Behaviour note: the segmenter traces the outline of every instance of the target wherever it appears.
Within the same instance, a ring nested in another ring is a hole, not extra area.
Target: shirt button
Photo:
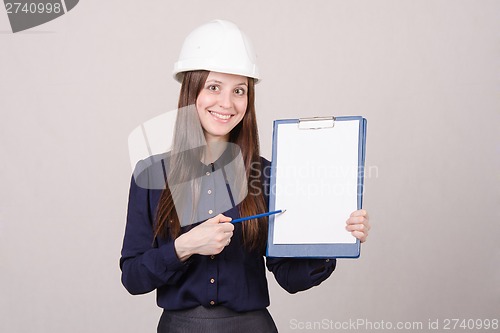
[[[211,173],[207,171],[206,174],[206,176],[209,176],[210,174]]]
[[[210,284],[211,282],[213,284],[215,281],[214,277],[213,279],[212,277],[210,280]]]
[[[213,210],[209,210],[208,213],[211,214],[213,213]]]
[[[213,255],[211,255],[210,258],[213,259],[216,257]]]
[[[327,264],[330,260],[331,259],[326,259]]]
[[[208,190],[207,193],[210,194],[212,193],[212,190]]]
[[[214,305],[215,303],[216,302],[212,300],[211,302],[210,300],[210,305]]]

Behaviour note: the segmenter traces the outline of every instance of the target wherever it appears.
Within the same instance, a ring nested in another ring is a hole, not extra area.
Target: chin
[[[207,131],[206,133],[206,137],[208,135],[209,137],[216,138],[221,138],[225,137],[229,138],[229,133],[231,132],[221,131]]]

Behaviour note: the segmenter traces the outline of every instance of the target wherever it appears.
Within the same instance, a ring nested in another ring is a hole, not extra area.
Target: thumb
[[[218,214],[218,215],[212,218],[207,220],[206,223],[215,224],[222,223],[226,223],[231,221],[233,219],[222,214]]]

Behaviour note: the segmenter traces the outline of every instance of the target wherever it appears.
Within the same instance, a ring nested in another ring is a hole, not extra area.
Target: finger
[[[233,219],[230,217],[226,216],[222,214],[219,214],[215,217],[218,219],[219,223],[226,223],[231,221]]]
[[[223,217],[218,221],[221,223],[228,223],[232,221],[232,218],[231,217],[227,217],[223,215],[222,215]]]
[[[368,232],[371,228],[369,224],[365,223],[356,223],[354,224],[346,224],[346,230],[351,231],[361,231],[365,233],[369,233]]]
[[[351,231],[360,231],[365,232],[369,231],[369,228],[364,224],[349,224],[347,225],[346,226],[346,230]]]
[[[225,233],[232,233],[234,229],[234,224],[228,223],[220,223],[219,226],[220,230]]]
[[[215,224],[229,222],[232,220],[231,218],[226,216],[222,214],[218,214],[218,215],[212,218],[208,219],[205,223]]]
[[[220,215],[223,215],[221,214],[218,215],[212,218],[206,220],[204,223],[211,224],[217,224],[219,223]]]
[[[350,217],[362,216],[366,216],[368,215],[366,210],[362,209],[354,211],[350,215]]]
[[[345,222],[348,224],[367,224],[368,219],[364,216],[354,216],[356,217],[351,217]]]
[[[359,239],[361,243],[365,242],[367,237],[367,234],[364,233],[359,231],[354,231],[350,233],[356,238]]]

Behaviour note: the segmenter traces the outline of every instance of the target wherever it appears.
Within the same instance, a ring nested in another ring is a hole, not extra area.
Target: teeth
[[[225,120],[229,119],[232,116],[230,115],[225,115],[221,114],[211,111],[210,112],[211,114],[220,119]]]

